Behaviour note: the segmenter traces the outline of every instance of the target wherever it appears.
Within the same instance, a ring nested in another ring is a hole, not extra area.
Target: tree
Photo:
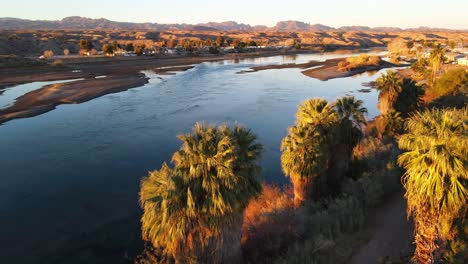
[[[189,52],[193,52],[194,48],[192,41],[189,39],[184,39],[181,46],[187,51]]]
[[[367,124],[365,116],[368,112],[367,108],[363,107],[363,100],[357,100],[352,96],[347,96],[345,97],[341,97],[333,104],[340,119],[341,120],[351,120],[355,127],[361,128],[361,126]]]
[[[54,52],[51,50],[47,50],[43,52],[44,59],[45,58],[52,58],[54,56]]]
[[[134,51],[134,47],[133,43],[130,42],[126,44],[125,50],[129,52],[133,52]]]
[[[309,198],[319,197],[321,193],[326,192],[326,176],[327,164],[331,155],[330,145],[333,138],[333,132],[338,121],[338,117],[333,108],[326,100],[320,99],[311,99],[302,103],[299,107],[296,117],[296,126],[291,126],[288,130],[288,135],[282,140],[281,147],[281,163],[282,169],[286,176],[290,177],[293,185],[294,193],[294,203],[296,207],[300,206]]]
[[[381,115],[377,118],[375,122],[377,129],[379,133],[379,137],[381,138],[385,136],[390,137],[394,137],[397,135],[402,133],[404,126],[404,120],[401,116],[401,113],[400,113],[393,110],[385,114]]]
[[[440,44],[437,44],[432,50],[430,54],[430,60],[432,67],[432,84],[434,84],[436,80],[436,78],[441,66],[443,63],[445,59],[445,51]]]
[[[234,47],[240,49],[238,48],[242,48],[246,47],[246,43],[241,41],[242,40],[236,39],[232,41],[232,43]]]
[[[216,41],[216,45],[220,47],[223,47],[225,43],[225,37],[221,35],[217,37]]]
[[[411,113],[419,109],[423,104],[422,96],[425,94],[424,89],[416,83],[413,79],[407,78],[403,78],[401,84],[401,91],[398,95],[396,100],[393,105],[393,109],[398,112],[399,112],[405,117]]]
[[[120,49],[120,46],[117,41],[113,41],[112,44],[112,49],[114,52]]]
[[[382,115],[393,109],[393,105],[397,99],[398,95],[402,90],[402,79],[394,72],[389,70],[386,74],[382,74],[376,81],[376,89],[380,91],[379,98],[378,107]]]
[[[257,43],[255,41],[251,40],[251,42],[250,40],[247,46],[257,46]]]
[[[113,54],[114,52],[113,46],[109,44],[104,44],[102,47],[102,51],[106,54]]]
[[[177,263],[229,263],[239,261],[240,255],[240,248],[241,228],[244,210],[251,199],[259,194],[261,190],[261,186],[257,179],[260,169],[257,163],[263,147],[256,142],[256,136],[249,129],[240,126],[228,127],[224,125],[219,127],[207,126],[198,123],[193,127],[193,133],[177,136],[183,143],[181,147],[173,156],[174,169],[164,163],[159,171],[150,172],[149,176],[142,180],[140,194],[140,203],[144,212],[142,218],[142,230],[143,238],[152,242],[155,248],[163,248],[166,255],[174,258]]]
[[[406,190],[405,197],[408,203],[407,214],[414,217],[415,229],[415,239],[416,249],[412,260],[417,263],[433,263],[438,261],[447,240],[452,238],[454,234],[453,222],[458,216],[463,216],[462,211],[467,209],[467,203],[468,193],[467,188],[468,172],[467,168],[468,146],[466,127],[468,120],[468,109],[465,105],[463,110],[433,110],[415,114],[407,123],[408,133],[403,135],[399,140],[399,148],[406,151],[398,157],[399,164],[407,170],[402,180]]]
[[[363,125],[367,124],[365,116],[368,112],[367,108],[363,107],[363,100],[357,100],[352,96],[338,98],[337,100],[333,105],[334,108],[339,120],[335,132],[334,139],[330,146],[331,157],[328,166],[327,184],[331,194],[336,194],[340,191],[340,187],[347,172],[352,158],[352,152],[354,148],[359,142],[363,136],[362,129]]]
[[[407,43],[406,41],[406,47],[409,49],[407,50],[411,50],[414,46],[414,42],[412,41],[408,41]]]
[[[177,45],[178,40],[173,38],[172,38],[168,41],[167,46],[168,48],[172,49],[176,47]]]
[[[80,49],[85,51],[87,52],[91,50],[94,46],[91,41],[92,40],[86,39],[81,39],[80,42]]]
[[[454,50],[456,46],[456,45],[455,41],[447,41],[447,45],[449,46],[450,50]]]
[[[146,46],[145,44],[141,44],[143,45],[138,45],[134,48],[134,52],[138,55],[142,55]]]

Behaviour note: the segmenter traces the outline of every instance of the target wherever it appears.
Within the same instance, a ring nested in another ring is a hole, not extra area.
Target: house
[[[468,57],[463,57],[465,58],[461,58],[457,59],[457,64],[462,65],[467,65],[468,67]]]

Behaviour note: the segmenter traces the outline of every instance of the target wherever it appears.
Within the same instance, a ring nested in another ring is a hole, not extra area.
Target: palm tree
[[[432,84],[434,84],[436,80],[436,77],[439,71],[441,66],[445,59],[445,51],[440,44],[437,44],[432,50],[430,54],[430,61],[432,65]]]
[[[281,146],[282,153],[281,160],[282,169],[285,174],[290,177],[293,184],[295,207],[302,205],[309,196],[319,197],[321,192],[325,192],[326,186],[322,184],[325,180],[325,174],[330,157],[331,143],[338,120],[337,115],[333,108],[326,100],[320,99],[311,99],[302,103],[299,107],[297,115],[296,125],[289,128],[288,134],[283,140]]]
[[[367,123],[365,116],[368,113],[367,108],[363,107],[363,101],[357,100],[352,96],[338,98],[336,102],[333,105],[339,119],[338,129],[336,129],[335,141],[332,145],[331,152],[332,154],[329,165],[327,180],[331,192],[335,194],[339,192],[342,181],[349,168],[349,166],[352,156],[352,151],[359,142],[363,135],[361,127]]]
[[[230,263],[239,261],[241,254],[240,248],[241,228],[244,210],[250,200],[261,192],[261,186],[256,177],[260,171],[257,163],[260,157],[262,146],[256,143],[256,137],[249,129],[236,125],[233,129],[225,125],[219,127],[207,126],[197,123],[193,129],[193,133],[177,136],[183,143],[181,147],[173,156],[174,170],[164,163],[161,170],[152,172],[142,180],[140,195],[140,202],[144,212],[142,219],[142,228],[143,238],[152,242],[154,247],[161,247],[165,249],[165,253],[174,258],[177,263]]]
[[[347,96],[343,97],[337,99],[337,100],[333,105],[337,114],[338,114],[340,120],[351,120],[354,126],[361,128],[361,126],[367,124],[365,116],[368,112],[367,108],[363,107],[363,100],[356,100],[354,96]]]
[[[403,130],[404,124],[404,120],[401,116],[401,113],[398,112],[393,110],[383,115],[381,115],[376,119],[376,123],[377,129],[379,133],[379,137],[382,138],[383,136],[394,137],[398,134],[400,134]]]
[[[378,107],[382,115],[393,109],[393,105],[397,99],[398,95],[402,90],[402,79],[394,72],[389,70],[386,74],[382,74],[376,81],[376,89],[380,91],[379,98]]]
[[[326,192],[325,175],[330,154],[328,144],[329,140],[322,130],[313,127],[293,126],[288,129],[288,135],[282,140],[281,147],[282,154],[281,161],[282,168],[285,175],[290,177],[293,185],[294,197],[294,203],[295,207],[299,207],[309,198],[316,198],[321,196],[320,192]]]
[[[467,136],[468,108],[466,107],[460,110],[433,110],[415,114],[407,123],[408,133],[403,135],[399,140],[399,147],[407,151],[398,158],[399,164],[407,170],[403,179],[408,207],[407,212],[414,217],[415,227],[415,237],[416,249],[412,260],[418,263],[433,263],[440,258],[441,250],[444,246],[445,242],[453,236],[453,230],[452,226],[455,219],[461,215],[461,211],[466,210],[468,194],[467,188],[468,172],[467,168],[468,158],[468,140]]]
[[[412,112],[418,110],[423,104],[422,96],[424,95],[424,91],[421,86],[417,85],[417,84],[413,79],[407,78],[403,78],[401,86],[402,90],[398,95],[396,100],[394,106],[395,111],[400,112],[404,116],[408,116]]]
[[[325,99],[315,98],[304,101],[298,108],[298,111],[296,115],[296,124],[302,126],[317,126],[326,127],[332,124],[337,121],[337,116],[333,106],[329,104]]]

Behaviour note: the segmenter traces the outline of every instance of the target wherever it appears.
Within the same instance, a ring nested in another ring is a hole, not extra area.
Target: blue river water
[[[374,90],[363,94],[357,90],[364,88],[361,83],[375,80],[380,73],[367,73],[354,77],[330,80],[323,82],[303,75],[299,69],[270,70],[244,74],[236,74],[253,66],[319,60],[350,55],[324,54],[306,54],[308,55],[279,56],[197,64],[193,69],[170,76],[157,76],[149,71],[144,72],[151,78],[149,84],[120,93],[107,95],[82,104],[58,106],[56,110],[35,117],[10,121],[0,127],[0,260],[11,259],[18,263],[79,263],[83,261],[90,263],[101,261],[117,263],[122,262],[129,246],[133,246],[139,239],[139,222],[138,192],[140,179],[150,170],[159,169],[163,161],[170,161],[171,155],[180,145],[176,138],[177,134],[189,132],[196,121],[203,121],[207,123],[237,122],[251,128],[264,146],[262,181],[280,184],[288,183],[280,168],[280,143],[290,125],[294,123],[297,106],[306,98],[319,97],[332,101],[341,96],[352,95],[362,100],[369,111],[368,119],[378,115],[377,102],[378,92]]]

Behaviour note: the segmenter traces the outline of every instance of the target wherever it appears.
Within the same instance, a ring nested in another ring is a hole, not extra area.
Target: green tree
[[[461,110],[435,110],[418,113],[410,118],[407,123],[408,133],[401,136],[399,140],[399,148],[406,151],[398,157],[399,164],[407,170],[402,180],[406,190],[405,197],[408,203],[407,214],[414,216],[415,230],[415,239],[416,249],[412,260],[417,263],[435,263],[441,258],[441,250],[445,247],[447,240],[452,238],[454,234],[453,224],[455,219],[463,215],[462,211],[467,209],[467,203],[468,193],[467,188],[468,172],[467,168],[468,160],[468,141],[466,127],[468,120],[468,107]]]
[[[309,198],[321,197],[321,193],[327,192],[326,187],[326,176],[327,164],[331,156],[331,150],[330,145],[333,139],[333,135],[338,121],[338,117],[332,106],[326,100],[320,99],[310,99],[302,103],[299,107],[296,117],[296,126],[291,126],[288,130],[288,135],[282,140],[281,147],[282,152],[281,159],[282,169],[286,176],[290,177],[293,185],[294,193],[294,203],[296,207],[300,206]]]
[[[164,248],[165,254],[174,258],[177,263],[228,263],[240,261],[240,249],[241,227],[243,219],[243,212],[250,200],[261,192],[261,186],[257,179],[260,168],[257,164],[263,147],[256,142],[256,137],[249,129],[239,126],[232,128],[225,126],[206,126],[198,123],[193,127],[193,133],[177,136],[183,143],[181,147],[173,156],[174,169],[164,164],[159,171],[150,172],[150,175],[141,181],[140,202],[144,212],[142,218],[142,231],[144,239],[152,242],[154,248]]]
[[[397,99],[398,95],[402,90],[402,79],[394,72],[389,70],[386,74],[382,74],[376,81],[376,89],[380,91],[379,96],[378,107],[381,113],[384,114],[393,109],[393,105]]]

